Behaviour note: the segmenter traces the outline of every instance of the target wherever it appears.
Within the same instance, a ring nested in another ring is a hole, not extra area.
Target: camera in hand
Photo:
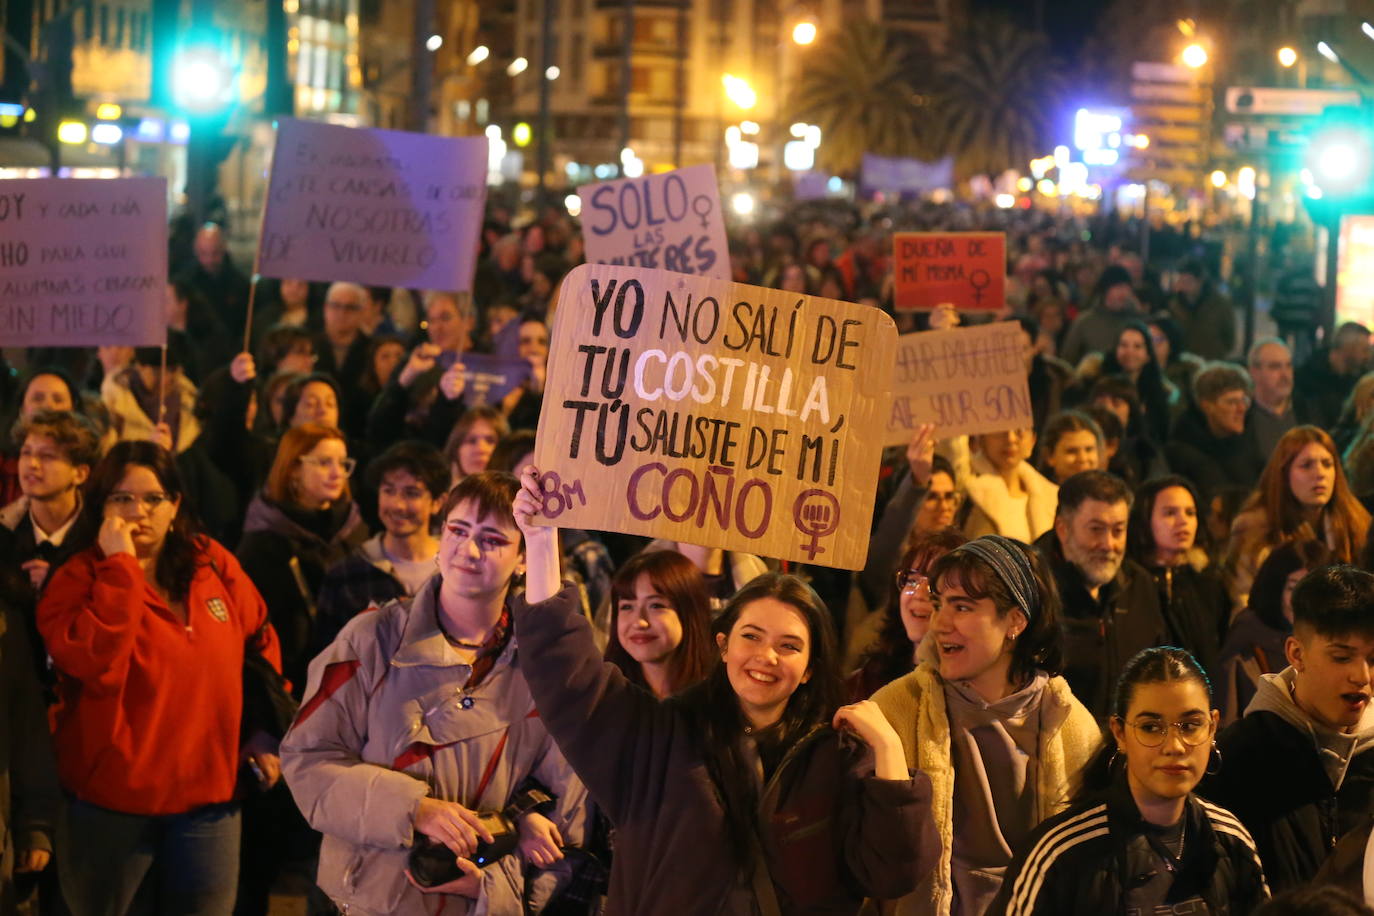
[[[479,867],[484,867],[515,851],[519,841],[517,823],[525,814],[550,808],[554,800],[542,791],[531,789],[516,796],[504,810],[497,812],[478,812],[479,821],[493,837],[492,842],[480,842],[470,860]],[[415,882],[425,888],[441,885],[464,877],[454,852],[444,844],[417,833],[409,858],[409,870]]]

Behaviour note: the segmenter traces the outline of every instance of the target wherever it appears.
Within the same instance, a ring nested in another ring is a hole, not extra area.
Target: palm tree
[[[1029,161],[1050,151],[1070,123],[1065,100],[1066,82],[1044,36],[1000,18],[981,17],[952,37],[938,68],[938,83],[932,113],[939,132],[937,147],[942,153],[954,155],[956,175],[963,179],[978,174],[996,175],[1009,168],[1024,169]]]
[[[816,124],[821,128],[823,141],[818,152],[818,167],[836,175],[857,174],[864,152],[888,156],[919,157],[925,153],[930,96],[919,93],[911,81],[909,57],[880,24],[863,19],[851,21],[810,51],[806,65],[786,104],[792,120]]]

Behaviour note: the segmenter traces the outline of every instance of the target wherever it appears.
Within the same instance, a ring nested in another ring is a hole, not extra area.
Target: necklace
[[[436,623],[441,633],[448,642],[452,645],[459,648],[471,650],[479,650],[483,647],[483,643],[471,643],[462,641],[457,639],[448,633],[443,623],[442,618],[436,605],[435,612]]]

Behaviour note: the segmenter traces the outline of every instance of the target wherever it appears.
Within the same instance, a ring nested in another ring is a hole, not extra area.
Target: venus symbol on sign
[[[969,280],[974,290],[974,300],[975,304],[981,304],[983,290],[990,285],[990,276],[987,270],[980,268],[972,271],[969,276]]]
[[[712,202],[708,196],[704,194],[699,194],[693,200],[691,206],[693,211],[701,220],[701,225],[703,229],[709,229],[709,225],[708,218],[713,208]]]
[[[803,534],[811,536],[809,542],[802,546],[809,559],[814,559],[817,554],[825,552],[826,548],[819,545],[819,539],[836,531],[839,525],[840,509],[838,499],[830,492],[819,489],[808,489],[799,495],[793,506],[794,524]]]

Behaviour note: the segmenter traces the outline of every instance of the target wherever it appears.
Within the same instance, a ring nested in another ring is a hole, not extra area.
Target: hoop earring
[[[1213,741],[1208,765],[1205,770],[1205,774],[1210,775],[1218,775],[1221,771],[1224,764],[1223,756],[1214,739]],[[1214,754],[1216,758],[1216,769],[1212,768],[1211,758]]]
[[[1112,755],[1109,759],[1107,767],[1110,774],[1115,766],[1120,755],[1119,748]]]

